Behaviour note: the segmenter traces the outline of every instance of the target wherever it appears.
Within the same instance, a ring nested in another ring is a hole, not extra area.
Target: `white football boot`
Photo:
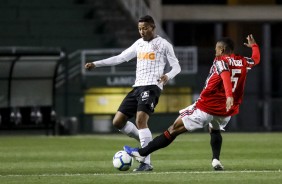
[[[215,159],[213,159],[212,162],[212,167],[215,168],[213,169],[218,171],[219,170],[223,170],[224,168],[224,167],[219,160]]]

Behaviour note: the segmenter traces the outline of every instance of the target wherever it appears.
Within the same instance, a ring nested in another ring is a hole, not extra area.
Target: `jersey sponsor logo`
[[[236,60],[231,58],[227,59],[229,60],[229,65],[234,66],[243,66],[243,64],[242,60]]]
[[[139,52],[137,56],[138,59],[143,60],[151,60],[151,61],[156,59],[155,53],[153,52]]]

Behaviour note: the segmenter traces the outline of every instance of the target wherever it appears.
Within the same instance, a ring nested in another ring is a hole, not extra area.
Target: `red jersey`
[[[252,47],[252,57],[250,58],[234,54],[221,56],[215,58],[203,90],[201,93],[199,98],[196,103],[196,107],[205,112],[212,115],[221,116],[231,116],[239,113],[239,106],[241,103],[243,98],[245,83],[246,81],[247,71],[260,62],[260,54],[259,50],[258,45],[254,44]],[[226,111],[226,97],[233,96],[234,100],[233,105],[229,111]],[[224,75],[221,74],[228,71],[228,77],[223,77],[227,75]],[[223,84],[228,84],[228,82],[233,84],[229,86]]]

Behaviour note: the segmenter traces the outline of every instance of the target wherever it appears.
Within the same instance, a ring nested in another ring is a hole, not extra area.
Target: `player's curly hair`
[[[233,53],[234,51],[234,43],[232,39],[228,37],[224,37],[218,40],[219,43],[220,41],[223,45],[225,54],[226,53]]]
[[[139,18],[138,22],[146,22],[150,24],[154,29],[155,27],[155,23],[153,18],[149,15],[145,15],[145,16]]]

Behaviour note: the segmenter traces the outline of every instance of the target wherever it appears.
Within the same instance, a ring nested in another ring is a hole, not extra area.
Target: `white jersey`
[[[181,70],[178,59],[176,57],[172,45],[168,41],[158,36],[148,42],[149,41],[144,41],[143,38],[138,39],[134,44],[127,49],[123,51],[120,55],[116,56],[106,59],[94,62],[95,67],[116,65],[126,61],[128,61],[136,57],[137,57],[136,72],[136,78],[135,83],[132,87],[152,85],[157,85],[161,89],[163,89],[163,84],[158,82],[160,78],[164,73],[164,69],[167,61],[172,68],[171,71],[165,74],[170,80],[177,75]]]

